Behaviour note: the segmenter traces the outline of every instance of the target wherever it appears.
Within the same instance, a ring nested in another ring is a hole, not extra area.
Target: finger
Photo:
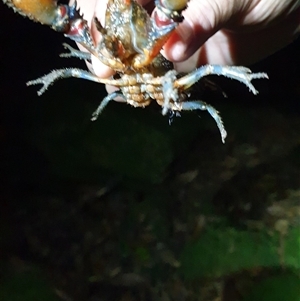
[[[236,14],[244,9],[245,5],[245,1],[239,0],[240,1],[204,0],[200,1],[192,0],[188,4],[188,8],[183,12],[184,20],[178,27],[165,45],[164,49],[166,58],[174,62],[178,62],[183,61],[190,57],[193,53],[220,29],[230,22],[234,18]]]
[[[93,73],[95,73],[98,77],[103,78],[108,78],[114,74],[116,72],[109,67],[101,62],[97,57],[94,56],[93,55],[91,60],[92,62]]]

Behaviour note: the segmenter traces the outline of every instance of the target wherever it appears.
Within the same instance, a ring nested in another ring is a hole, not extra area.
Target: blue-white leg
[[[100,104],[96,110],[92,115],[92,116],[91,120],[93,121],[97,120],[98,117],[106,106],[107,106],[108,103],[118,97],[122,97],[125,101],[126,103],[126,99],[125,97],[121,92],[117,91],[112,93],[111,93],[104,98],[101,102]]]
[[[185,101],[187,102],[182,102],[180,105],[180,109],[183,110],[207,110],[209,113],[214,119],[217,124],[218,127],[221,134],[221,138],[223,143],[225,143],[225,139],[227,135],[223,122],[220,116],[218,111],[215,108],[208,104],[202,101]]]
[[[68,78],[72,77],[84,79],[104,84],[110,84],[112,80],[108,79],[102,79],[91,73],[87,71],[81,69],[73,68],[65,68],[67,69],[62,69],[54,70],[48,74],[45,75],[37,79],[27,82],[27,86],[39,84],[43,84],[43,87],[37,92],[39,96],[43,94],[48,88],[48,87],[56,81],[63,78]]]
[[[68,44],[67,43],[63,43],[64,48],[69,50],[69,52],[68,53],[64,53],[60,54],[60,57],[68,58],[73,57],[78,58],[82,60],[86,60],[90,61],[91,59],[91,53],[81,51],[77,49],[75,49]]]
[[[250,69],[245,67],[239,66],[232,66],[210,65],[204,65],[187,75],[175,81],[175,87],[182,88],[185,90],[189,88],[203,77],[210,75],[217,75],[222,76],[233,79],[239,81],[247,86],[253,94],[257,94],[258,92],[252,84],[250,80],[261,78],[268,78],[267,73],[252,73]]]

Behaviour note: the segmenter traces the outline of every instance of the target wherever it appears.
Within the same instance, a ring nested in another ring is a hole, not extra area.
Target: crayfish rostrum
[[[107,79],[100,78],[90,72],[75,68],[70,68],[55,70],[40,78],[28,82],[27,85],[42,84],[42,88],[37,92],[40,96],[54,82],[60,78],[76,77],[119,87],[119,90],[108,95],[104,98],[97,109],[93,114],[92,120],[96,120],[98,116],[109,102],[119,96],[127,103],[135,107],[145,107],[154,99],[162,108],[162,114],[172,113],[185,110],[207,110],[216,122],[221,134],[222,141],[224,142],[227,134],[218,111],[210,105],[202,101],[189,99],[189,88],[203,77],[214,74],[223,76],[240,81],[248,87],[254,94],[258,93],[250,81],[257,78],[267,78],[266,73],[252,73],[247,67],[235,66],[205,65],[188,74],[180,74],[173,69],[172,63],[166,60],[159,52],[177,26],[183,19],[182,12],[185,8],[188,0],[156,0],[155,4],[159,14],[164,16],[164,22],[158,22],[156,17],[151,18],[145,10],[134,0],[109,0],[107,6],[104,26],[95,17],[94,21],[97,29],[101,34],[102,40],[96,45],[91,37],[90,28],[77,7],[76,1],[73,5],[58,4],[52,0],[2,0],[9,6],[22,15],[26,16],[35,21],[51,26],[54,30],[62,32],[69,38],[80,44],[85,48],[86,52],[78,51],[66,44],[64,46],[70,51],[62,56],[90,60],[92,55],[117,72],[114,77]]]

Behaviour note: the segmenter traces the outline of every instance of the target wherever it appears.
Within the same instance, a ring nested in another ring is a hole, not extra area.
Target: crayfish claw
[[[188,0],[155,0],[155,5],[159,12],[163,13],[167,18],[174,21],[175,22],[181,22],[185,19],[182,15],[182,11],[186,9]]]

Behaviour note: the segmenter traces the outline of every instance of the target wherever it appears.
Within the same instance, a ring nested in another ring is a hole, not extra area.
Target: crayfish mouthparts
[[[35,80],[29,81],[27,85],[41,84],[42,88],[37,92],[41,96],[57,79],[75,77],[118,87],[120,91],[115,91],[104,98],[92,116],[92,120],[96,120],[108,103],[118,97],[134,107],[144,107],[148,105],[154,100],[161,106],[163,116],[170,112],[175,116],[181,111],[206,110],[215,121],[221,134],[221,139],[224,144],[227,133],[219,113],[212,105],[200,100],[189,100],[190,90],[196,82],[209,75],[218,75],[239,81],[248,87],[253,94],[258,93],[251,81],[255,79],[268,78],[266,73],[252,73],[250,69],[240,66],[204,65],[188,74],[182,74],[173,69],[173,65],[161,55],[160,51],[176,27],[183,19],[182,12],[186,7],[188,0],[155,0],[157,10],[163,18],[163,22],[149,16],[145,9],[134,0],[108,0],[105,16],[105,27],[95,18],[96,27],[102,37],[99,43],[95,44],[87,22],[80,13],[75,2],[72,6],[59,4],[53,0],[3,0],[3,2],[14,9],[14,11],[33,20],[49,26],[58,31],[63,32],[65,36],[82,45],[86,51],[82,52],[64,43],[64,47],[70,52],[60,55],[64,57],[74,57],[90,61],[92,54],[100,61],[114,70],[118,74],[113,78],[103,79],[90,72],[75,68],[70,68],[55,70]]]

